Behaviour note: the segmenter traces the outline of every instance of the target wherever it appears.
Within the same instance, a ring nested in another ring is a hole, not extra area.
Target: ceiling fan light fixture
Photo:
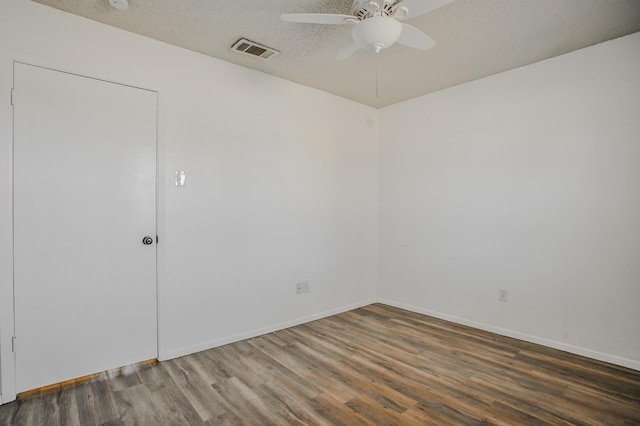
[[[352,28],[352,36],[354,40],[360,47],[377,53],[393,45],[399,38],[402,32],[402,24],[395,19],[383,16],[376,16],[364,20]]]

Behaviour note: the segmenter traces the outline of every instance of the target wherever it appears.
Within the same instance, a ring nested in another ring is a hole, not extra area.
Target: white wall
[[[419,98],[380,110],[380,297],[396,305],[640,369],[640,33]],[[508,289],[509,302],[498,302],[498,288]]]
[[[0,5],[0,162],[0,353],[4,402],[12,398],[12,355],[10,349],[13,320],[11,300],[11,109],[8,103],[11,80],[11,60],[16,59],[158,90],[160,99],[160,198],[159,202],[160,268],[160,357],[169,358],[367,303],[377,295],[377,110],[338,97],[115,29],[25,0],[1,0]],[[186,170],[186,188],[172,187],[173,171]],[[300,280],[310,280],[311,293],[296,296],[293,286]]]

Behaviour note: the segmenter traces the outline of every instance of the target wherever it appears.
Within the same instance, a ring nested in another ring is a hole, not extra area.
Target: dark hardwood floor
[[[314,322],[143,368],[127,376],[95,380],[68,388],[32,396],[0,407],[0,425],[200,425],[229,424],[268,425],[460,425],[493,424],[504,425],[539,424],[640,425],[640,372],[600,362],[379,304],[375,304]]]

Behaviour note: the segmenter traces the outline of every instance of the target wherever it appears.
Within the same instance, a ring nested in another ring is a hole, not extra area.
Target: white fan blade
[[[355,42],[349,33],[349,41],[341,47],[336,56],[336,60],[342,60],[346,59],[351,56],[359,49],[359,45],[355,43]]]
[[[284,21],[303,23],[321,24],[332,25],[353,24],[357,22],[357,18],[352,15],[328,14],[309,14],[299,13],[297,14],[282,14],[280,18]]]
[[[425,51],[430,49],[437,43],[423,32],[415,27],[402,23],[402,32],[398,40],[397,39],[397,43],[416,49]]]
[[[455,0],[403,0],[394,7],[394,14],[397,9],[399,13],[395,17],[398,19],[409,19],[430,12],[446,5],[454,1]],[[398,9],[406,9],[402,11]]]

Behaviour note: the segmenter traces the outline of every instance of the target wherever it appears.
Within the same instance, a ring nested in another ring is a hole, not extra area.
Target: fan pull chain
[[[379,59],[377,54],[376,56],[376,96],[376,100],[379,96]]]

